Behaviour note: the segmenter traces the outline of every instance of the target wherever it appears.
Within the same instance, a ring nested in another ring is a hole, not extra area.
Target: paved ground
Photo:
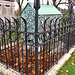
[[[0,71],[0,75],[4,75],[1,73]]]

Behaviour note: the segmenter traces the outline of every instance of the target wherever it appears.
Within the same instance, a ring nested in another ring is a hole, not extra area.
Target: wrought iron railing
[[[31,75],[35,75],[37,74],[39,75],[44,74],[55,64],[57,64],[59,59],[67,52],[69,52],[69,48],[71,48],[74,44],[75,46],[75,23],[70,24],[68,21],[68,20],[63,22],[63,19],[60,17],[56,18],[56,19],[55,21],[55,16],[52,20],[49,16],[44,22],[44,25],[42,26],[40,26],[39,30],[38,28],[38,33],[32,32],[28,32],[26,21],[25,19],[21,17],[20,20],[13,18],[12,17],[13,21],[12,23],[10,19],[9,21],[9,19],[5,18],[5,21],[0,18],[0,62],[5,65],[8,67],[6,68],[11,68],[23,74]],[[22,25],[20,21],[21,19],[23,24],[24,22],[24,26],[25,30],[23,30],[22,31],[21,26]],[[34,37],[33,39],[29,41],[28,37],[30,36],[28,35],[33,35]],[[39,42],[36,42],[35,36],[37,36],[37,41]],[[25,39],[22,37],[24,34]],[[35,40],[35,42],[32,41]],[[50,23],[47,23],[48,22]]]
[[[12,21],[6,17],[3,19],[0,18],[0,62],[5,65],[8,67],[6,68],[11,68],[19,72],[24,75],[24,74],[29,75],[41,75],[46,73],[53,65],[58,63],[58,61],[65,53],[69,52],[69,48],[71,48],[75,43],[75,27],[75,23],[73,22],[69,22],[72,20],[70,20],[66,17],[63,18],[61,17],[56,18],[56,17],[53,18],[49,17],[45,19],[44,24],[38,25],[38,10],[40,7],[40,0],[34,0],[35,16],[35,28],[31,28],[34,26],[27,25],[27,21],[22,17],[15,19],[16,18],[12,18]],[[24,29],[21,28],[23,27]],[[33,30],[34,32],[31,31]]]

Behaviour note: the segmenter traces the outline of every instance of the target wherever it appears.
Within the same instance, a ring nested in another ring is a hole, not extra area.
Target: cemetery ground
[[[28,75],[31,75],[31,73],[32,73],[32,75],[35,75],[35,53],[31,53],[31,51],[30,50],[28,50]],[[21,44],[19,45],[19,52],[20,54],[19,55],[20,55],[20,70],[21,70],[21,72],[26,73],[26,51],[24,50],[25,48],[23,48],[23,46],[21,46]],[[17,52],[17,45],[15,43],[14,46],[12,46],[12,50],[13,51],[12,54],[13,54],[13,65],[14,65],[14,69],[17,69],[18,70],[19,67],[19,64],[18,64],[18,52]],[[50,53],[50,62],[52,63],[48,64],[49,63],[49,50],[47,51],[47,50],[45,50],[45,58],[44,59],[45,59],[44,67],[45,66],[44,70],[46,71],[49,67],[48,67],[49,65],[52,66],[53,65],[53,53]],[[39,75],[42,75],[43,72],[43,64],[42,63],[43,63],[43,50],[41,50],[41,52],[38,52],[38,61],[40,61],[40,62],[38,62],[38,73]],[[10,67],[12,67],[11,49],[8,44],[8,48],[6,48],[6,52],[7,52],[7,62],[8,62],[8,64]],[[2,55],[0,55],[0,57],[2,57],[2,61],[3,63],[6,63],[6,57],[5,57],[6,55],[5,55],[5,49],[3,49],[1,50]],[[54,53],[54,57],[56,57],[54,58],[54,63],[57,60],[57,58],[59,59],[60,58],[60,54],[58,53],[58,56],[57,56],[57,53]],[[63,52],[61,52],[61,56],[62,56]],[[0,61],[1,61],[1,58]],[[42,69],[40,70],[40,69]],[[24,47],[25,47],[25,46]],[[40,65],[41,65],[41,66]],[[32,72],[31,72],[32,71]]]
[[[56,75],[75,75],[75,50],[69,59],[60,69],[57,73]]]

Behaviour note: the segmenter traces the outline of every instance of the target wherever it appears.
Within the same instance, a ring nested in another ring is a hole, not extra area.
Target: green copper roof
[[[39,15],[43,15],[52,14],[61,14],[61,13],[55,6],[51,5],[49,5],[41,4],[40,7],[39,11]],[[31,2],[27,3],[26,8],[28,4],[33,8],[34,11],[34,3],[29,3]],[[25,10],[25,9],[24,8],[24,10]],[[21,14],[22,14],[22,13],[21,12]]]
[[[41,5],[41,9],[39,9],[39,14],[61,14],[60,11],[59,11],[52,5]]]

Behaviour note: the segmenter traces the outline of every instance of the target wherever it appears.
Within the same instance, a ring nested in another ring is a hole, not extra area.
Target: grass
[[[72,55],[69,59],[60,69],[57,73],[56,75],[75,75],[75,50]]]

